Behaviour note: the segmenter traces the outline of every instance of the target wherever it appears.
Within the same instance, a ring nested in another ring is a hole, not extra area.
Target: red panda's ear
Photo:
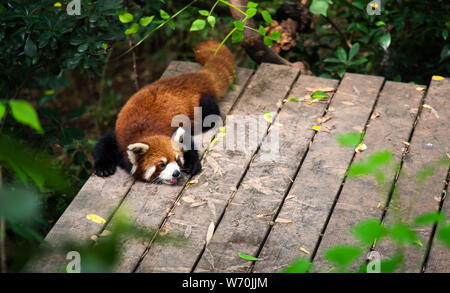
[[[132,174],[134,174],[137,168],[139,156],[140,156],[147,152],[149,148],[149,145],[144,143],[136,143],[128,145],[127,150],[128,148],[127,152],[128,158],[132,166],[131,173]]]
[[[178,129],[173,133],[172,137],[172,141],[176,142],[177,143],[183,143],[183,139],[185,132],[185,131],[182,127],[178,127]]]
[[[128,145],[127,149],[132,152],[136,155],[141,155],[147,152],[149,148],[149,145],[144,143],[136,143]]]

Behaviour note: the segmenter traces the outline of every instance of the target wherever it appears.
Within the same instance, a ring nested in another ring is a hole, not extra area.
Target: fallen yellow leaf
[[[423,87],[416,87],[416,90],[420,92],[422,92],[427,88]]]
[[[63,5],[59,2],[55,2],[53,6],[56,7],[60,7]]]
[[[299,250],[300,251],[304,253],[309,255],[311,252],[302,247],[300,247]]]
[[[211,142],[209,146],[209,148],[213,148],[215,144],[217,141],[217,140],[215,137]]]
[[[311,127],[313,128],[312,129],[317,131],[321,129],[323,127],[320,125],[315,125]]]
[[[268,123],[272,123],[273,121],[272,117],[271,116],[271,115],[266,114],[265,116],[264,114],[264,118]]]
[[[85,216],[87,217],[86,218],[92,221],[98,223],[103,224],[107,223],[105,222],[107,221],[100,216],[93,214],[89,214]]]
[[[363,151],[367,149],[367,146],[363,143],[359,144],[355,149],[355,153],[356,152],[358,153]]]
[[[435,80],[443,80],[444,78],[444,77],[436,75],[432,76],[432,79]]]
[[[276,219],[275,222],[280,223],[292,223],[292,220],[285,218],[280,218],[280,217]]]
[[[198,182],[197,178],[196,180],[189,181],[188,184],[197,184]]]

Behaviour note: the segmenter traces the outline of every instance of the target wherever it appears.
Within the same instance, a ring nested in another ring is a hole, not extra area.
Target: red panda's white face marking
[[[127,151],[128,159],[131,165],[131,173],[136,179],[150,182],[170,184],[174,184],[177,182],[177,178],[181,175],[181,170],[184,161],[183,157],[183,153],[179,147],[173,148],[171,138],[157,135],[144,138],[141,142],[130,144]]]

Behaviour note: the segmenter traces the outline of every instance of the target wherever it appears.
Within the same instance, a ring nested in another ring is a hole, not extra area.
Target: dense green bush
[[[448,41],[450,26],[448,11],[450,11],[450,3],[445,1],[399,0],[381,1],[380,15],[368,15],[366,8],[370,1],[366,0],[349,1],[345,0],[313,0],[310,10],[317,15],[313,30],[300,36],[297,40],[297,45],[295,49],[285,55],[292,60],[305,60],[311,65],[312,71],[327,77],[332,76],[341,78],[346,71],[381,75],[391,80],[422,83],[427,85],[432,75],[437,75],[450,76],[450,47]],[[342,35],[333,27],[332,23],[340,29]],[[354,47],[350,49],[346,43],[351,43]]]

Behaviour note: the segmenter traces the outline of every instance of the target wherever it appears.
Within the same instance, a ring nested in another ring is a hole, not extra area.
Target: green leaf
[[[364,63],[368,61],[367,58],[363,57],[361,59],[354,61],[350,61],[346,64],[351,65],[359,65]]]
[[[389,47],[391,43],[391,34],[388,32],[380,38],[379,42],[381,46],[384,50],[387,50],[388,46]]]
[[[209,15],[209,11],[205,10],[200,10],[198,11],[200,15],[207,16]]]
[[[274,31],[274,33],[273,31],[269,37],[271,40],[276,41],[280,39],[281,33],[278,31]]]
[[[5,217],[7,220],[15,222],[18,221],[30,221],[34,218],[38,216],[39,210],[39,203],[37,200],[38,196],[31,190],[26,189],[20,186],[5,186],[0,189],[0,216]]]
[[[443,30],[442,32],[442,36],[444,40],[447,40],[449,34],[448,30]]]
[[[6,111],[6,106],[2,103],[0,103],[0,119],[2,119]]]
[[[173,30],[175,30],[176,26],[173,20],[169,20],[167,23],[169,27]]]
[[[329,4],[327,0],[312,0],[312,2],[309,8],[310,12],[314,14],[320,14],[326,17]]]
[[[360,223],[353,227],[352,233],[362,244],[366,245],[370,245],[374,243],[374,241],[380,239],[387,234],[387,232],[378,219],[370,219]]]
[[[102,43],[102,48],[105,50],[107,50],[108,46],[108,44],[106,43]]]
[[[327,260],[336,265],[342,267],[346,267],[356,260],[362,253],[362,252],[361,248],[354,246],[335,246],[325,251],[324,256]]]
[[[324,60],[325,62],[334,63],[343,63],[341,60],[336,58],[331,57],[329,58],[325,58]]]
[[[12,116],[19,122],[28,125],[36,130],[41,134],[44,132],[41,126],[36,112],[32,106],[28,102],[21,100],[9,100],[9,104],[11,108]]]
[[[312,99],[317,99],[322,100],[327,98],[326,92],[325,94],[323,91],[315,91],[311,96]]]
[[[365,10],[365,5],[359,1],[352,1],[351,4],[355,7],[362,10]]]
[[[139,30],[139,25],[136,23],[132,23],[134,24],[131,24],[129,28],[125,31],[125,34],[129,35],[135,33]]]
[[[336,54],[340,61],[341,60],[342,62],[346,62],[347,60],[347,55],[346,50],[341,47],[340,46],[337,50]]]
[[[378,21],[374,24],[376,24],[376,26],[381,27],[386,25],[386,23],[382,21]]]
[[[258,258],[251,256],[240,252],[239,251],[238,256],[241,258],[245,260],[253,261],[257,261],[258,259]]]
[[[407,225],[403,223],[398,223],[393,225],[388,229],[391,236],[397,243],[402,244],[413,244],[418,242],[419,240],[415,231],[413,230]]]
[[[28,37],[24,47],[24,51],[25,55],[29,56],[30,57],[35,57],[37,54],[37,47],[33,40],[29,37]]]
[[[216,18],[213,16],[208,16],[207,19],[207,21],[212,28],[214,28],[216,23]]]
[[[300,258],[296,260],[287,267],[282,270],[281,273],[308,273],[312,266],[312,263],[307,259],[304,258]]]
[[[247,8],[246,15],[247,13],[247,18],[252,18],[255,14],[256,16],[257,10],[258,9],[253,8],[249,8],[248,10]]]
[[[234,21],[233,24],[235,28],[239,31],[243,31],[244,29],[244,23],[241,21]]]
[[[205,20],[201,19],[196,19],[192,24],[190,28],[190,31],[200,31],[204,29],[206,24]]]
[[[348,133],[346,134],[342,134],[338,135],[337,140],[340,146],[346,147],[350,147],[355,148],[360,142],[360,134],[356,133]]]
[[[235,31],[232,35],[232,43],[237,43],[243,40],[244,38],[244,34],[240,31]]]
[[[249,1],[247,5],[249,8],[256,8],[258,5],[258,3],[253,2]]]
[[[445,214],[440,212],[434,211],[435,212],[431,212],[420,215],[414,219],[414,224],[420,226],[431,225],[435,223],[439,223],[445,220]]]
[[[154,16],[146,16],[148,17],[144,17],[140,18],[139,23],[144,27],[148,26],[152,21],[154,18]]]
[[[258,29],[258,33],[259,31],[260,35],[265,36],[266,34],[266,30],[265,29],[261,24]]]
[[[126,13],[121,13],[118,15],[120,22],[124,23],[128,23],[132,21],[133,21],[133,15],[129,13],[124,12]]]
[[[450,248],[450,223],[447,223],[439,229],[437,233],[437,238],[441,241],[448,247]]]
[[[263,10],[262,9],[261,14],[263,18],[266,23],[271,24],[273,23],[273,20],[269,12],[265,10]]]
[[[380,269],[381,273],[394,273],[399,265],[403,262],[403,256],[401,255],[399,255],[392,258],[382,260],[380,264]]]
[[[368,32],[369,34],[369,31],[367,27],[363,24],[361,23],[357,23],[356,26],[359,30],[367,34]]]
[[[169,19],[170,17],[170,15],[168,13],[161,9],[160,12],[160,17],[165,20]]]
[[[264,39],[264,44],[270,47],[274,44],[273,43],[272,41],[268,36],[264,36],[263,41]]]
[[[349,52],[348,60],[352,60],[357,53],[358,53],[360,48],[360,44],[358,43],[354,43],[352,47]]]
[[[297,98],[291,98],[290,97],[289,102],[299,102],[299,99]]]
[[[379,167],[381,165],[390,163],[392,159],[392,153],[388,151],[384,151],[382,152],[377,152],[372,154],[368,159],[368,163],[373,166],[375,167]]]
[[[86,51],[88,48],[88,43],[84,43],[80,45],[77,49],[77,51],[81,53]]]

